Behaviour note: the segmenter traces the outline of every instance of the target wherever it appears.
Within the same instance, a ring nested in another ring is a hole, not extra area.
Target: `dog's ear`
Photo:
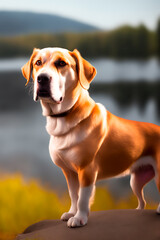
[[[76,63],[76,67],[80,83],[83,88],[88,90],[89,88],[90,82],[92,81],[96,74],[96,69],[87,61],[82,57],[77,49],[73,49],[75,50],[72,52],[70,52],[71,56],[75,59]]]
[[[21,68],[23,76],[27,79],[26,85],[29,83],[31,75],[32,67],[33,60],[35,56],[36,56],[38,51],[40,50],[35,48],[33,51],[33,52],[28,62]]]

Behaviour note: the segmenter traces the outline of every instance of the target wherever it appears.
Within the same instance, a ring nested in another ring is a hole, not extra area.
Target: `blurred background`
[[[40,104],[32,101],[32,83],[25,88],[25,80],[21,73],[21,68],[28,60],[34,47],[40,48],[47,47],[62,47],[71,50],[77,48],[85,58],[97,68],[97,75],[91,85],[89,92],[93,99],[104,104],[106,108],[114,114],[124,118],[154,123],[160,125],[160,4],[160,0],[136,0],[132,1],[124,0],[81,0],[80,2],[72,0],[64,1],[38,0],[22,0],[12,1],[0,0],[0,7],[0,138],[0,231],[0,239],[12,239],[16,234],[21,232],[29,225],[42,219],[59,218],[62,212],[69,209],[69,201],[65,179],[60,169],[51,162],[48,150],[49,137],[45,130],[45,119],[41,114]],[[92,210],[102,210],[114,208],[135,208],[137,204],[136,198],[132,195],[129,185],[129,177],[107,180],[97,183],[97,190]],[[144,189],[149,208],[155,208],[160,197],[153,181]]]

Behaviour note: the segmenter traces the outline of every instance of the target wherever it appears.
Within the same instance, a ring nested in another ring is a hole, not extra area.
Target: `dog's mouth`
[[[37,95],[39,96],[37,97],[48,98],[50,97],[50,92],[45,90],[41,90],[39,91],[38,91]]]
[[[43,89],[38,89],[36,96],[36,99],[34,100],[38,101],[39,99],[43,99],[43,98],[47,99],[51,98],[51,95],[49,90]]]
[[[52,103],[59,104],[63,101],[63,100],[62,96],[59,101],[56,101],[51,95],[50,91],[48,90],[38,90],[37,92],[36,99],[34,100],[38,101],[40,99],[45,99],[47,102],[48,100],[52,102]]]

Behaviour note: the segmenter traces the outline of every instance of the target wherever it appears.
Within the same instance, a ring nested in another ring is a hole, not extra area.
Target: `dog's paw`
[[[66,212],[62,214],[61,219],[61,220],[66,221],[67,221],[72,217],[75,215],[72,213]]]
[[[87,224],[88,219],[87,215],[81,215],[83,214],[79,215],[81,214],[76,214],[75,216],[70,218],[67,223],[67,226],[73,228],[71,227],[75,228],[73,227],[79,227],[83,226]]]

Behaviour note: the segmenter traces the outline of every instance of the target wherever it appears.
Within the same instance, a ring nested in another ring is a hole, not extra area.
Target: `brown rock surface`
[[[91,212],[89,218],[88,224],[86,226],[78,228],[68,228],[65,221],[57,220],[45,220],[34,224],[30,226],[21,234],[17,236],[16,240],[73,240],[71,239],[78,240],[115,240],[160,240],[160,215],[156,214],[156,210],[109,210],[107,211]]]

